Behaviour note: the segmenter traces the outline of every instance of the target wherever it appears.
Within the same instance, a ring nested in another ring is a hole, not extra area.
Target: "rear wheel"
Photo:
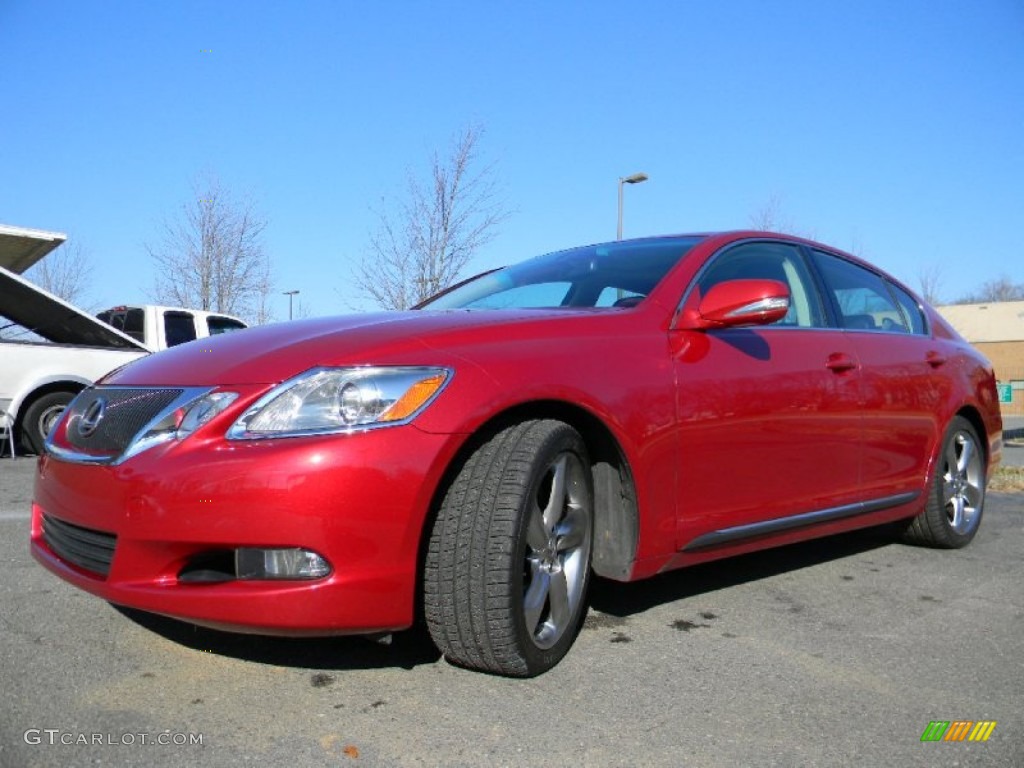
[[[519,423],[500,432],[473,452],[449,487],[430,536],[424,571],[424,613],[432,638],[447,659],[459,665],[512,676],[531,677],[553,668],[575,640],[585,613],[592,550],[593,488],[586,448],[579,434],[568,425],[551,419]]]
[[[982,518],[986,483],[985,454],[976,429],[965,419],[958,416],[951,422],[944,439],[924,511],[911,521],[904,533],[904,538],[909,542],[940,548],[959,548],[968,544],[976,534]]]
[[[21,424],[23,444],[26,450],[36,454],[42,453],[46,437],[65,409],[74,397],[74,393],[61,391],[47,393],[35,400],[25,409]]]

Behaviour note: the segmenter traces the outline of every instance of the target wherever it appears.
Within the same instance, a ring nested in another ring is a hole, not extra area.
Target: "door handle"
[[[935,351],[929,351],[926,355],[926,362],[934,368],[938,368],[948,361],[944,355]]]
[[[826,363],[826,367],[830,370],[838,374],[857,368],[857,363],[855,359],[844,353],[834,353],[828,356]]]

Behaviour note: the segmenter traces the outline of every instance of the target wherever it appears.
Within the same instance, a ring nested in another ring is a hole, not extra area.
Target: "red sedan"
[[[812,242],[767,233],[737,232],[615,242],[554,253],[473,278],[411,311],[308,320],[268,326],[186,344],[130,364],[78,395],[52,433],[39,463],[33,506],[32,551],[37,560],[65,580],[114,603],[233,631],[293,635],[384,633],[410,627],[420,608],[435,643],[452,663],[526,677],[548,671],[569,651],[584,617],[590,575],[629,582],[687,565],[857,528],[901,521],[908,540],[947,549],[965,546],[979,530],[987,477],[1001,457],[1001,426],[992,367],[935,312],[899,282],[854,257]]]

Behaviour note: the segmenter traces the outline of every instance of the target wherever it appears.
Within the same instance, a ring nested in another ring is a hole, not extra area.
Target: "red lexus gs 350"
[[[122,367],[76,397],[54,429],[39,463],[32,509],[32,551],[37,560],[64,580],[114,603],[222,629],[285,635],[374,634],[407,629],[421,611],[436,646],[455,664],[515,676],[537,675],[559,663],[579,633],[591,575],[627,582],[718,558],[869,526],[898,523],[909,541],[948,549],[967,545],[981,524],[987,476],[999,460],[1002,434],[992,367],[935,312],[896,280],[856,258],[817,243],[768,233],[734,232],[620,241],[553,253],[470,279],[410,311],[312,319],[266,326],[185,344]]]

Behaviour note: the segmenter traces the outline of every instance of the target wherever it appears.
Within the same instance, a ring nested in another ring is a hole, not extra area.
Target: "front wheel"
[[[910,522],[903,536],[909,542],[939,548],[959,548],[967,545],[974,537],[981,523],[986,487],[986,469],[985,454],[977,432],[970,422],[958,415],[952,421],[945,435],[924,510]]]
[[[508,427],[474,450],[449,486],[430,535],[424,570],[424,612],[432,639],[448,660],[462,666],[518,677],[539,675],[556,665],[574,642],[585,613],[592,550],[593,488],[587,451],[580,435],[564,422],[536,419]]]
[[[42,454],[47,434],[60,417],[67,406],[74,397],[74,393],[62,391],[46,393],[32,402],[25,410],[21,421],[22,427],[22,441],[24,448],[33,453]]]

